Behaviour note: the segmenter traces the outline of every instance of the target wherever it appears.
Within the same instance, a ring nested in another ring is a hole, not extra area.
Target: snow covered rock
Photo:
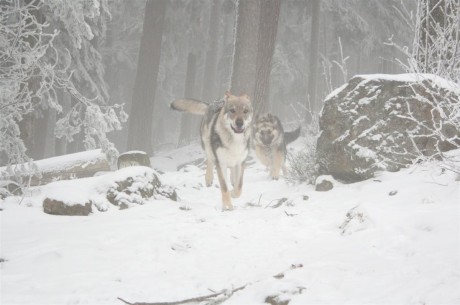
[[[359,181],[373,177],[375,172],[383,170],[396,171],[414,161],[419,151],[426,155],[431,155],[439,150],[444,151],[452,149],[452,145],[442,141],[415,121],[421,122],[428,128],[433,128],[433,123],[445,109],[434,109],[437,100],[448,99],[450,103],[457,103],[460,99],[460,91],[441,78],[429,75],[400,74],[402,75],[361,75],[351,78],[349,82],[326,97],[319,121],[321,133],[317,142],[317,158],[320,168],[320,174],[330,174],[339,179],[350,182]],[[446,126],[441,126],[445,135],[459,132],[454,129],[445,130]],[[416,121],[406,118],[411,116]],[[425,136],[428,132],[432,136]]]
[[[100,211],[106,211],[115,206],[120,209],[124,209],[138,205],[143,205],[153,198],[156,199],[170,199],[176,201],[178,200],[176,192],[173,188],[162,183],[158,173],[150,167],[138,166],[133,166],[100,176],[87,178],[53,182],[43,187],[42,192],[44,197],[43,208],[45,213],[56,215],[87,215],[93,211],[93,209]]]
[[[117,165],[118,169],[131,166],[144,166],[151,167],[150,159],[149,158],[146,152],[140,151],[129,151],[119,155],[117,162]]]
[[[116,180],[108,190],[107,193],[107,200],[114,205],[119,206],[120,209],[125,209],[137,204],[144,204],[146,200],[152,197],[157,197],[168,198],[177,202],[177,195],[174,189],[162,185],[155,171],[151,170],[146,170],[135,175],[129,175],[121,179]]]

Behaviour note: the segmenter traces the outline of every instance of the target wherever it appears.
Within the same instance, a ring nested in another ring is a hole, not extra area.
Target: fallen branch
[[[207,295],[186,299],[177,301],[167,302],[155,302],[151,303],[147,302],[137,302],[131,303],[119,297],[117,299],[128,305],[177,305],[186,304],[194,302],[200,302],[207,301],[214,298],[219,297],[223,297],[226,299],[230,298],[235,292],[245,289],[250,283],[244,285],[231,290],[225,289],[219,292]],[[274,278],[279,279],[284,278],[284,272],[304,267],[302,264],[292,264],[289,269],[286,270],[273,276]],[[223,299],[219,301],[224,301]]]
[[[177,305],[190,303],[195,302],[199,302],[206,301],[213,298],[220,296],[227,296],[229,297],[234,293],[245,288],[247,284],[231,290],[223,290],[219,292],[203,296],[186,299],[178,301],[168,302],[156,302],[152,303],[140,302],[131,303],[126,301],[119,297],[117,298],[121,301],[129,305]]]

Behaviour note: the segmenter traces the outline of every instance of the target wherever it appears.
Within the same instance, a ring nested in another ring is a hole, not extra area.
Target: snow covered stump
[[[117,162],[117,165],[118,169],[119,169],[131,166],[144,166],[151,167],[150,159],[149,158],[146,152],[142,151],[129,151],[119,155]]]
[[[451,106],[456,104],[460,99],[460,90],[447,81],[433,75],[418,75],[414,74],[386,75],[361,75],[351,78],[349,82],[326,97],[319,121],[321,132],[317,142],[317,159],[320,169],[320,174],[330,174],[336,178],[349,182],[359,181],[373,177],[375,172],[383,170],[394,171],[413,163],[420,156],[432,156],[459,146],[458,137],[460,131],[455,124],[447,124],[449,117],[455,114]]]

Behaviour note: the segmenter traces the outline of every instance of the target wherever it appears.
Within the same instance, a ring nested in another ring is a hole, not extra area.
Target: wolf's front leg
[[[231,202],[231,198],[229,190],[227,185],[225,176],[226,172],[224,172],[220,164],[217,164],[216,167],[217,175],[219,180],[221,192],[222,194],[223,210],[232,210],[233,206]]]
[[[272,162],[270,170],[270,177],[274,180],[278,180],[280,176],[280,172],[282,167],[284,166],[285,158],[283,152],[279,150],[274,150],[276,151],[272,151]]]
[[[241,196],[242,190],[243,180],[244,168],[244,164],[239,164],[231,169],[231,171],[234,171],[235,175],[234,187],[231,194],[233,198],[237,198]]]
[[[208,157],[206,164],[206,171],[205,178],[206,186],[209,187],[212,185],[213,181],[213,169],[214,165],[212,160],[209,158]]]

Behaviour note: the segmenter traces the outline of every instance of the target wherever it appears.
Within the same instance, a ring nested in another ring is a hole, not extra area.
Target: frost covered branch
[[[62,117],[57,121],[55,132],[57,137],[64,137],[70,142],[80,131],[84,132],[84,144],[86,149],[101,147],[112,161],[118,153],[114,146],[105,135],[109,132],[121,129],[121,124],[127,120],[127,115],[123,109],[123,105],[107,105],[108,97],[102,77],[103,69],[99,53],[93,49],[89,41],[95,37],[95,19],[100,17],[105,1],[93,1],[90,6],[85,0],[69,1],[48,0],[50,1],[34,0],[26,1],[15,0],[2,3],[2,11],[0,18],[0,161],[9,166],[22,164],[29,161],[27,148],[22,138],[20,124],[29,117],[43,110],[53,110]],[[72,97],[72,105],[69,113],[64,113],[62,102],[58,97],[58,92],[68,92]],[[79,50],[85,50],[84,63],[79,62]]]
[[[433,143],[436,151],[428,153],[415,145],[415,141],[411,138],[419,153],[419,158],[423,160],[432,157],[439,157],[446,161],[445,149],[460,148],[460,103],[456,97],[438,87],[429,86],[424,80],[423,74],[433,74],[447,81],[447,86],[451,87],[451,91],[460,94],[460,0],[422,0],[417,2],[417,9],[415,15],[406,10],[398,12],[414,30],[415,36],[411,47],[401,46],[393,42],[391,37],[387,44],[394,47],[405,55],[408,63],[399,62],[407,72],[419,75],[420,82],[425,89],[425,94],[418,94],[416,88],[411,88],[416,95],[417,104],[407,105],[408,114],[400,117],[415,123],[414,138],[429,138]],[[414,116],[413,107],[431,109],[426,113],[430,120],[423,120]]]

